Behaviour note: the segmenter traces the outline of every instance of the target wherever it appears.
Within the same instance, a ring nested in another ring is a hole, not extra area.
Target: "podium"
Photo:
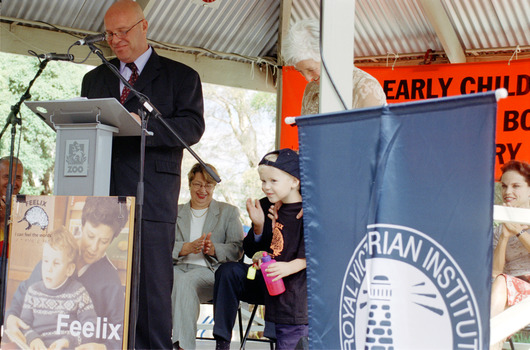
[[[57,132],[56,143],[56,153],[54,177],[54,195],[108,196],[110,185],[112,142],[112,137],[137,136],[141,135],[141,124],[114,98],[91,99],[79,98],[81,99],[44,101],[26,101],[25,103],[31,110],[42,118],[51,128]]]

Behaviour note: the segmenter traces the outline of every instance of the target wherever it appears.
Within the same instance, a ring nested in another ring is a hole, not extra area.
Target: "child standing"
[[[43,244],[42,261],[42,281],[37,282],[30,286],[26,294],[20,318],[30,327],[23,332],[31,349],[52,348],[73,348],[88,340],[83,337],[84,332],[78,332],[71,334],[69,325],[75,322],[82,324],[91,323],[96,326],[96,315],[92,301],[84,286],[73,277],[76,267],[75,262],[78,255],[78,245],[72,234],[64,228],[59,228],[51,233],[48,241]]]
[[[262,185],[262,189],[270,203],[276,204],[269,208],[261,206],[260,201],[247,200],[247,209],[253,225],[245,240],[245,249],[250,248],[253,244],[263,246],[262,239],[270,240],[270,244],[266,244],[268,252],[277,262],[272,264],[262,273],[274,278],[274,280],[283,279],[286,291],[280,295],[274,296],[266,295],[265,300],[266,312],[265,319],[275,323],[277,343],[277,349],[294,349],[300,338],[308,335],[306,268],[305,249],[303,231],[303,221],[297,217],[302,208],[302,198],[300,191],[299,159],[297,153],[290,149],[282,149],[266,154],[260,162],[258,170]]]

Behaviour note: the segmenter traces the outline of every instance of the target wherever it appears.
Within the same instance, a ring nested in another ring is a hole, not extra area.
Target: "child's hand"
[[[278,211],[282,205],[282,203],[283,202],[279,201],[270,206],[268,216],[268,218],[270,218],[272,222],[272,229],[274,230],[275,225],[276,221],[278,218]]]
[[[306,259],[296,259],[289,262],[277,262],[269,265],[269,267],[261,273],[267,273],[267,276],[271,277],[275,277],[272,281],[276,281],[280,279],[293,274],[300,271],[306,267]]]
[[[69,342],[67,339],[63,338],[60,339],[56,341],[51,344],[48,350],[60,350],[65,349],[69,347]]]
[[[303,207],[298,214],[297,213],[296,219],[299,219],[303,217]]]
[[[29,344],[31,350],[47,350],[47,349],[44,343],[40,338],[36,338]]]
[[[26,339],[21,330],[21,329],[26,330],[30,327],[26,323],[16,316],[12,315],[9,315],[6,320],[5,325],[5,331],[9,338],[14,342],[26,343]]]
[[[268,268],[264,271],[262,271],[262,273],[267,274],[268,277],[275,277],[272,281],[276,281],[280,279],[293,273],[292,271],[291,273],[287,262],[277,262],[269,265]]]
[[[273,228],[274,230],[275,223],[278,218],[278,211],[282,205],[282,203],[283,202],[279,201],[275,203],[269,208],[269,210],[268,217],[271,219]],[[303,217],[303,209],[301,209],[299,213],[296,215],[296,219],[299,219]]]
[[[246,207],[250,218],[254,226],[254,233],[258,235],[262,234],[263,230],[263,227],[265,219],[263,211],[260,204],[259,200],[253,200],[249,198],[246,203]]]
[[[263,252],[265,251],[257,251],[252,257],[253,266],[256,267],[257,270],[259,270],[261,265],[261,259],[263,256]]]

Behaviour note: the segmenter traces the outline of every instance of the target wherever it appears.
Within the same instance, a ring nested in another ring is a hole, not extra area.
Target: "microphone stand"
[[[131,286],[131,294],[129,322],[129,333],[128,348],[134,349],[136,333],[136,327],[138,315],[138,306],[140,278],[140,266],[139,262],[141,255],[142,221],[143,213],[144,191],[144,181],[145,153],[146,135],[154,135],[147,130],[147,121],[146,114],[149,114],[158,119],[180,142],[194,157],[212,177],[218,184],[221,180],[209,166],[207,166],[203,161],[180,136],[162,117],[162,115],[153,104],[149,101],[148,97],[135,90],[128,81],[121,74],[117,68],[106,59],[100,49],[91,43],[88,43],[89,47],[113,73],[139,100],[142,107],[138,111],[141,118],[141,123],[140,166],[139,179],[137,188],[136,205],[136,217],[135,228],[136,234],[133,239],[133,261],[138,263],[133,264],[133,270]]]
[[[8,126],[11,125],[11,139],[9,159],[9,167],[8,182],[6,192],[6,203],[4,219],[4,241],[1,254],[0,269],[0,277],[2,282],[0,290],[0,318],[3,324],[3,317],[5,309],[5,300],[7,281],[7,255],[9,240],[9,224],[11,211],[13,187],[12,183],[13,179],[13,174],[14,148],[16,132],[16,124],[21,125],[21,120],[18,116],[20,109],[22,103],[31,97],[30,90],[37,78],[39,77],[46,66],[49,60],[47,59],[40,62],[39,69],[34,77],[30,82],[28,87],[17,103],[11,107],[11,111],[8,116],[6,123],[0,134],[0,139],[1,139]]]

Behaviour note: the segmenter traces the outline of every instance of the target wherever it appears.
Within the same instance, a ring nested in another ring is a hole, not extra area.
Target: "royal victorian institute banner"
[[[300,143],[300,157],[307,263],[309,310],[309,340],[311,349],[483,349],[489,347],[489,304],[492,248],[492,223],[495,145],[496,98],[493,92],[444,98],[373,108],[297,118]]]

